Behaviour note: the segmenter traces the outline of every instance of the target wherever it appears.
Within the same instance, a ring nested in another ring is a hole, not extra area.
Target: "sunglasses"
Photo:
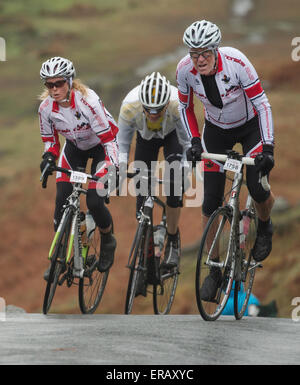
[[[147,107],[143,106],[144,109],[147,113],[152,114],[157,114],[163,111],[165,107],[165,106],[159,108],[155,108]]]
[[[207,59],[213,55],[213,51],[211,50],[204,50],[206,51],[198,52],[194,51],[190,51],[190,57],[195,60],[199,60],[197,59],[201,56],[205,59]]]
[[[66,80],[59,80],[55,82],[45,82],[44,85],[49,89],[55,88],[53,87],[59,88],[63,86],[65,84]]]

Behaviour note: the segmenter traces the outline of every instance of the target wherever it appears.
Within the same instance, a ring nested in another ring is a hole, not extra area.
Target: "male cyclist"
[[[233,148],[236,143],[242,144],[244,154],[255,158],[256,167],[247,167],[246,174],[248,189],[255,202],[258,218],[258,226],[257,235],[253,251],[255,261],[262,261],[271,253],[273,229],[270,214],[274,201],[273,193],[264,190],[259,182],[260,174],[268,175],[274,165],[274,135],[271,108],[254,67],[243,53],[233,47],[219,47],[221,36],[220,29],[214,24],[205,20],[193,22],[184,32],[183,41],[189,48],[189,53],[179,63],[177,69],[177,77],[180,105],[179,109],[182,123],[191,141],[192,146],[187,152],[187,160],[200,161],[202,152],[221,153]],[[225,176],[222,163],[214,161],[204,161],[204,199],[202,209],[203,225],[207,223],[209,217],[217,207],[221,205],[224,192]],[[220,283],[220,269],[212,268],[208,279],[204,282],[202,290],[203,299],[213,299]],[[194,111],[193,100],[194,93],[204,105],[205,121],[201,139]]]
[[[91,174],[101,176],[101,166],[105,159],[118,168],[118,149],[116,140],[117,126],[113,118],[105,108],[98,95],[92,90],[82,84],[78,79],[74,79],[75,75],[75,68],[70,60],[60,57],[53,57],[43,63],[40,72],[40,76],[46,88],[40,97],[42,101],[39,108],[40,131],[44,147],[43,159],[40,166],[42,172],[48,164],[53,165],[57,159],[60,167],[74,170],[78,167],[86,167],[88,159],[92,159]],[[116,241],[112,232],[112,217],[104,202],[104,198],[97,193],[96,182],[90,182],[87,194],[87,206],[99,229],[101,237],[101,248],[98,269],[103,272],[109,269],[113,263]],[[62,215],[62,209],[66,199],[72,193],[72,185],[67,175],[57,172],[56,176],[57,188],[54,218],[54,228],[56,232]],[[64,146],[60,150],[59,134],[66,138]],[[45,273],[44,278],[48,281],[50,269],[48,268]]]
[[[150,74],[140,84],[130,91],[123,101],[121,106],[118,123],[119,131],[117,137],[120,153],[119,162],[127,162],[134,133],[136,132],[136,138],[135,161],[143,161],[147,166],[148,170],[151,170],[151,161],[157,161],[159,150],[163,146],[165,160],[170,163],[182,160],[183,152],[190,146],[190,142],[183,129],[181,123],[178,110],[178,91],[167,79],[158,72]],[[182,203],[182,197],[174,193],[174,189],[171,184],[170,189],[170,194],[167,198],[167,205],[166,209],[167,219],[167,232],[168,236],[165,252],[164,265],[171,268],[178,265],[179,259],[179,240],[178,225]],[[142,195],[137,195],[136,209],[138,214],[144,199]]]

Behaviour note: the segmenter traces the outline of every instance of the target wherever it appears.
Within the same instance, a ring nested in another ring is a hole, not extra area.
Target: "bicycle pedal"
[[[257,262],[252,263],[250,265],[250,269],[248,270],[252,269],[250,270],[258,268],[263,268],[263,265],[259,262],[255,263]]]
[[[219,303],[219,301],[218,300],[214,298],[215,299],[203,299],[204,302],[208,302],[213,303],[218,305]]]
[[[98,260],[95,260],[93,264],[84,270],[84,276],[87,277],[91,277],[92,274],[96,268],[98,264]]]

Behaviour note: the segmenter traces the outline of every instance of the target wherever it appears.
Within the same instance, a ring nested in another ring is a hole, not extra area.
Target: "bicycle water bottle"
[[[96,224],[93,218],[93,217],[89,211],[87,211],[86,214],[85,218],[86,222],[86,226],[87,242],[89,243],[93,235],[93,233],[96,227]]]
[[[249,230],[250,220],[250,218],[247,212],[244,212],[241,219],[239,223],[240,242],[240,248],[243,249],[245,248],[246,244],[246,238],[248,234]]]
[[[156,254],[156,256],[161,256],[163,248],[164,248],[165,237],[166,233],[166,229],[162,222],[156,227],[156,231],[154,233],[154,244],[157,249],[158,247],[158,250]]]

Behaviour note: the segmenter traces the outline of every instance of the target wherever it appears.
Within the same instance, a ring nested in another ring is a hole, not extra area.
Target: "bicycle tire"
[[[145,231],[147,231],[147,226],[141,222],[138,227],[131,255],[133,255],[129,268],[130,268],[130,273],[126,297],[125,310],[125,314],[130,314],[132,310],[133,304],[136,294],[138,280],[141,279],[140,276],[142,274],[144,274],[144,251]],[[141,278],[145,280],[145,276]]]
[[[93,233],[90,239],[87,253],[85,261],[85,272],[90,266],[92,269],[89,274],[85,276],[79,280],[79,288],[78,292],[80,309],[83,314],[93,314],[98,307],[102,298],[106,285],[109,273],[109,269],[105,272],[100,272],[97,267],[98,262],[98,258],[100,254],[100,234],[97,227],[93,230]]]
[[[239,320],[243,317],[246,311],[251,293],[253,285],[256,268],[254,267],[256,263],[255,262],[252,255],[252,250],[255,241],[257,229],[257,217],[255,208],[253,202],[248,209],[246,209],[243,215],[242,220],[246,220],[247,225],[246,227],[247,233],[244,240],[243,245],[240,245],[243,255],[241,270],[242,276],[242,281],[235,281],[234,294],[234,314],[236,319]]]
[[[153,305],[154,313],[158,315],[164,315],[169,314],[173,303],[178,282],[179,272],[179,266],[175,267],[171,269],[166,269],[163,265],[163,253],[159,259],[160,260],[155,260],[159,274],[160,282],[153,286]],[[179,235],[179,249],[181,254],[181,249],[180,234]]]
[[[56,244],[53,253],[51,257],[51,266],[48,280],[44,296],[43,307],[43,313],[46,314],[49,312],[55,293],[60,275],[63,269],[63,265],[65,262],[67,248],[71,227],[72,212],[70,208],[66,215]]]
[[[202,318],[207,321],[214,321],[220,316],[228,300],[232,285],[234,273],[235,259],[233,255],[234,251],[234,240],[232,236],[231,225],[231,213],[227,206],[216,209],[210,217],[205,228],[200,245],[197,261],[195,285],[197,305]],[[216,295],[212,298],[206,299],[202,299],[204,293],[202,286],[206,278],[210,274],[211,269],[207,264],[208,258],[207,245],[209,237],[214,237],[209,250],[210,254],[218,255],[220,265],[216,268],[221,270],[221,275]],[[214,242],[217,234],[218,242]]]

